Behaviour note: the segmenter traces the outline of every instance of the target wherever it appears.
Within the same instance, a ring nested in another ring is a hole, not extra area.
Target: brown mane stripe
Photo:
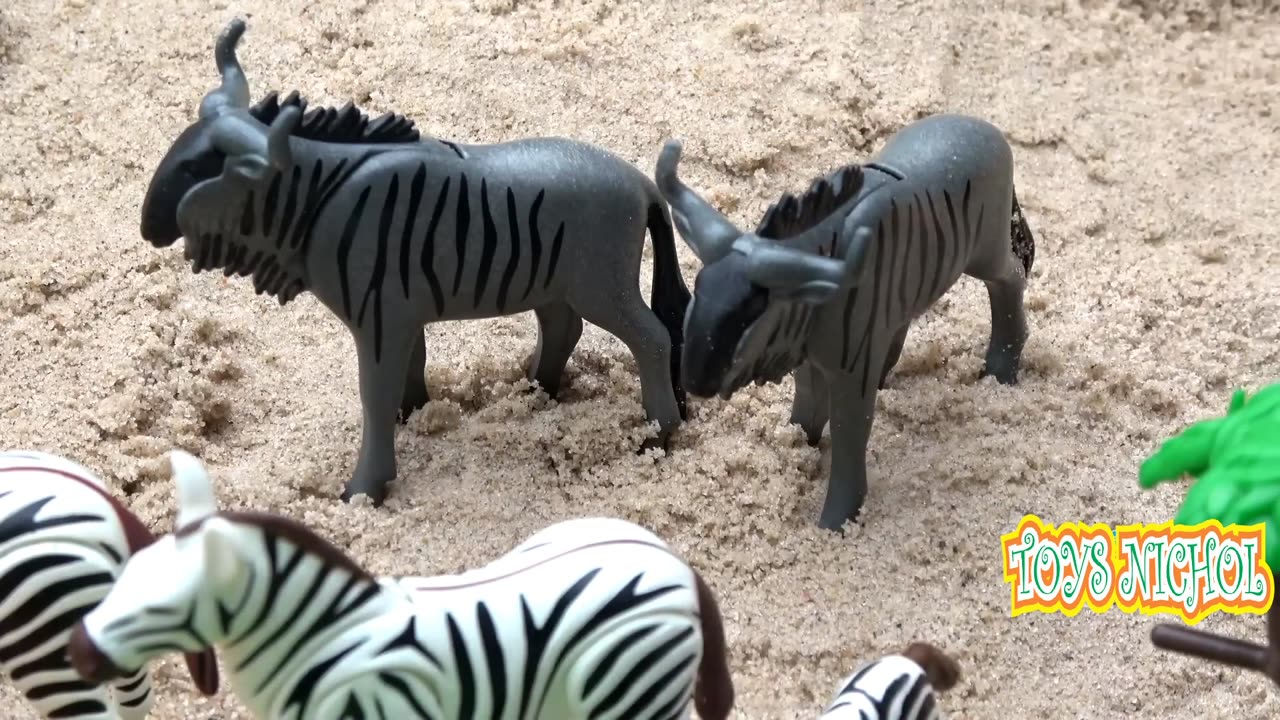
[[[54,474],[77,482],[93,490],[107,502],[115,512],[125,534],[127,545],[131,555],[153,543],[156,538],[136,515],[102,487],[88,479],[68,471],[48,467],[32,466],[13,466],[0,469],[0,473],[11,472],[41,472]]]

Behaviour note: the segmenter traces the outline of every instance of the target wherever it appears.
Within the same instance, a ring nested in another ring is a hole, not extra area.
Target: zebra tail
[[[672,382],[682,419],[687,419],[686,403],[687,399],[681,380],[681,355],[683,347],[683,327],[685,316],[691,297],[680,270],[672,226],[664,204],[658,200],[649,205],[647,225],[653,243],[654,255],[654,268],[650,304],[653,311],[666,328],[671,338],[671,362]]]
[[[734,689],[728,666],[727,649],[722,619],[715,596],[697,570],[692,570],[695,578],[700,612],[703,650],[694,697],[695,708],[701,720],[726,720],[734,704]]]
[[[933,688],[938,691],[945,691],[954,687],[958,682],[960,675],[960,668],[957,662],[938,648],[928,643],[920,642],[914,642],[904,650],[903,655],[921,667]]]
[[[1036,248],[1035,241],[1016,196],[1016,188],[1012,193],[1011,242],[1011,247],[1014,254],[1020,261],[1024,270],[1025,276],[1029,279],[1034,262]]]

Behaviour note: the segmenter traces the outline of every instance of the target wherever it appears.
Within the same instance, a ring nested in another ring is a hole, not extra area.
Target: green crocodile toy
[[[1178,524],[1194,525],[1209,520],[1241,525],[1266,524],[1266,540],[1280,536],[1280,383],[1275,383],[1249,396],[1243,389],[1234,392],[1226,416],[1198,422],[1164,443],[1140,468],[1139,483],[1144,489],[1189,475],[1196,478],[1174,520]],[[1152,629],[1151,638],[1155,647],[1263,673],[1280,685],[1280,603],[1273,603],[1268,613],[1268,643],[1263,645],[1164,622]],[[1273,568],[1280,567],[1280,542],[1271,542],[1265,549],[1267,564]]]

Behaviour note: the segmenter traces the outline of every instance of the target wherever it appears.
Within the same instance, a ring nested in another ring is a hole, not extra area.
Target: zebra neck
[[[217,610],[226,631],[217,647],[230,681],[238,695],[258,717],[288,716],[277,712],[308,684],[307,672],[335,653],[371,639],[370,623],[410,610],[402,597],[385,591],[380,582],[333,565],[305,551],[279,543],[275,553],[261,559],[249,573],[244,587],[218,600]]]

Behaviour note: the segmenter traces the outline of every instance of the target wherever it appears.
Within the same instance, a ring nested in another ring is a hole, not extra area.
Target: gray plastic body
[[[847,166],[817,180],[803,196],[785,196],[771,207],[755,233],[743,233],[677,178],[680,144],[669,140],[657,164],[656,181],[670,203],[676,228],[703,261],[686,319],[682,366],[684,387],[693,395],[728,397],[748,383],[778,382],[794,370],[796,390],[790,420],[802,426],[814,446],[830,420],[832,460],[828,487],[819,525],[834,530],[858,515],[867,494],[865,455],[878,391],[901,353],[910,324],[942,296],[963,273],[984,281],[990,298],[992,328],[983,371],[1003,383],[1015,383],[1028,330],[1023,305],[1024,286],[1034,258],[1034,242],[1014,195],[1012,152],[999,129],[980,119],[957,115],[935,115],[902,128],[868,163]]]
[[[528,376],[555,398],[566,363],[581,334],[584,318],[620,339],[636,358],[646,419],[658,422],[659,436],[644,446],[663,445],[684,414],[684,391],[678,386],[681,325],[690,296],[677,265],[675,242],[666,205],[651,179],[633,165],[603,149],[564,138],[539,138],[485,145],[467,145],[420,137],[411,120],[394,114],[371,121],[354,107],[309,109],[295,94],[280,101],[273,95],[249,108],[247,84],[233,51],[245,25],[236,19],[219,39],[216,54],[223,83],[202,101],[200,118],[175,142],[157,170],[143,208],[142,236],[159,247],[183,238],[195,272],[222,267],[226,275],[252,275],[256,292],[274,295],[284,304],[306,289],[346,324],[355,340],[363,418],[359,458],[342,498],[364,493],[379,504],[396,472],[395,423],[426,403],[424,325],[435,321],[487,318],[533,311],[538,321],[538,341]],[[643,300],[637,281],[646,231],[653,236],[655,264],[651,308]]]

